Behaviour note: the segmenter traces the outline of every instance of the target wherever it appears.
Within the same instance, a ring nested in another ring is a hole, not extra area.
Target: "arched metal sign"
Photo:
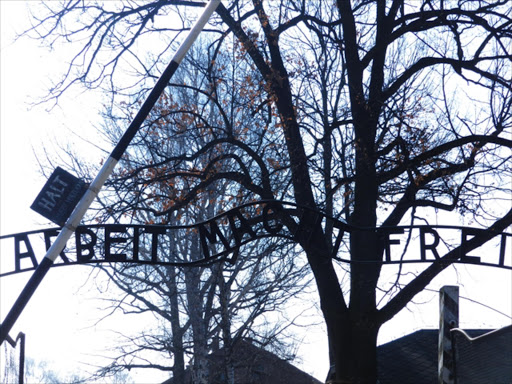
[[[388,228],[358,228],[319,212],[290,203],[277,201],[258,201],[229,210],[207,221],[188,225],[171,226],[167,225],[138,225],[118,224],[78,226],[68,249],[63,251],[53,265],[58,266],[95,263],[129,262],[143,264],[185,266],[202,265],[220,261],[234,262],[241,246],[261,238],[278,237],[305,244],[310,243],[304,217],[315,221],[323,226],[332,228],[334,241],[331,257],[339,261],[350,263],[349,253],[339,249],[342,244],[348,244],[348,236],[355,231],[378,231],[384,247],[382,265],[393,264],[431,262],[439,260],[445,248],[460,246],[483,231],[482,229],[453,226],[403,226]],[[50,249],[53,239],[59,235],[60,227],[14,234],[0,237],[0,244],[2,251],[0,277],[32,270],[38,267],[37,251]],[[491,266],[512,269],[512,256],[510,252],[512,233],[497,233],[491,250],[479,255],[477,249],[471,254],[460,255],[456,262]],[[172,244],[187,236],[192,232],[198,235],[201,251],[198,255],[183,255],[171,252]]]

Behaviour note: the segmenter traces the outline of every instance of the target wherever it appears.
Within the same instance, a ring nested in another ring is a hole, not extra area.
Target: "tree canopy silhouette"
[[[331,257],[335,229],[305,214],[301,223],[311,236],[296,236],[313,274],[328,333],[331,364],[335,367],[333,383],[376,383],[376,341],[380,327],[398,313],[442,271],[468,252],[483,244],[512,224],[512,210],[505,202],[511,191],[512,55],[512,11],[507,0],[412,1],[338,0],[334,2],[229,0],[219,6],[202,46],[203,60],[195,60],[196,80],[195,84],[170,84],[169,92],[162,101],[170,112],[155,114],[140,139],[151,144],[151,161],[123,171],[126,184],[144,176],[149,185],[133,186],[130,196],[104,203],[116,212],[132,213],[142,199],[159,203],[144,206],[150,220],[162,220],[183,210],[214,191],[234,199],[221,198],[217,212],[243,201],[281,198],[344,220],[361,230],[351,232],[347,251],[351,259],[348,290],[344,291],[335,262]],[[77,1],[44,4],[46,11],[34,15],[35,24],[29,32],[54,45],[60,38],[78,42],[79,49],[70,59],[70,68],[50,91],[47,98],[56,100],[69,86],[105,87],[112,97],[111,118],[126,116],[147,90],[180,33],[189,27],[188,12],[205,4],[200,2],[169,0],[135,3],[127,1],[101,3]],[[475,220],[484,230],[460,246],[454,246],[411,279],[399,280],[392,290],[379,281],[386,243],[377,229],[427,221],[444,210]],[[176,99],[172,90],[188,87],[199,96],[193,102]],[[172,187],[160,195],[145,189],[157,181]],[[377,302],[379,289],[384,289],[386,300]],[[120,76],[129,63],[130,77]],[[167,136],[159,133],[163,126],[172,131]]]

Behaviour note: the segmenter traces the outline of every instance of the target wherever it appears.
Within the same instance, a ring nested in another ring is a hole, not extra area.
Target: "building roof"
[[[242,340],[235,344],[232,356],[234,360],[235,382],[242,384],[278,384],[283,383],[306,384],[322,384],[318,380],[294,366],[287,361],[282,359],[270,352],[256,346],[250,342]],[[214,366],[222,367],[224,360],[224,354],[222,349],[212,354],[212,361]]]
[[[455,373],[458,383],[471,384],[490,382],[498,384],[512,384],[512,325],[476,337],[472,337],[462,330],[458,329],[453,330],[453,342],[455,350]]]
[[[280,384],[284,383],[305,384],[322,384],[320,381],[272,353],[254,345],[250,341],[241,340],[235,343],[231,354],[233,361],[235,383],[240,384]],[[210,374],[209,381],[211,384],[224,383],[226,379],[225,360],[225,349],[219,349],[209,355],[209,370]],[[186,371],[185,383],[192,383],[190,366]],[[162,384],[173,384],[172,378]]]
[[[454,335],[457,354],[456,361],[460,365],[456,373],[458,378],[478,377],[480,381],[466,381],[460,379],[460,383],[479,383],[486,382],[512,384],[512,325],[497,331],[485,330],[464,330],[465,336],[459,332]],[[438,354],[438,329],[428,329],[418,331],[382,345],[378,347],[378,375],[380,384],[410,383],[419,384],[437,384]],[[496,369],[484,369],[484,366],[492,367]],[[471,348],[473,353],[467,353]],[[474,363],[480,360],[479,364]]]

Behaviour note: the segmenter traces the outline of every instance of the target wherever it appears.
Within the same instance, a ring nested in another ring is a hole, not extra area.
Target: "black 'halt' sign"
[[[87,184],[81,180],[59,167],[57,167],[31,206],[32,209],[58,225],[63,226],[77,204],[87,189]]]

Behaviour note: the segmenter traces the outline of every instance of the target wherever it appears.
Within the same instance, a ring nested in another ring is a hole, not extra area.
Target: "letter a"
[[[16,272],[21,271],[21,258],[30,258],[34,269],[39,265],[35,257],[35,255],[27,234],[19,234],[14,237],[15,245],[15,268]],[[20,243],[23,242],[27,251],[22,253],[20,250]]]

